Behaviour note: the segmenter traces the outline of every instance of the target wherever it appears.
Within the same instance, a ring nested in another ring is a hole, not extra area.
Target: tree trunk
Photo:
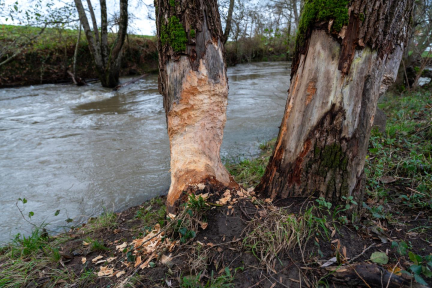
[[[225,31],[223,37],[223,44],[225,45],[228,40],[231,31],[232,25],[232,21],[234,8],[235,0],[230,0],[230,3],[227,17]]]
[[[228,82],[224,60],[223,36],[217,4],[217,0],[193,0],[189,1],[167,0],[157,0],[156,13],[158,35],[159,65],[160,70],[159,89],[164,98],[171,152],[171,185],[168,196],[167,205],[169,212],[175,213],[179,204],[186,199],[184,192],[193,193],[206,187],[213,189],[223,189],[237,186],[234,182],[220,160],[220,150],[226,118],[228,90]]]
[[[73,66],[73,78],[75,79],[77,77],[76,72],[76,67],[78,54],[79,46],[81,39],[81,35],[82,27],[80,23],[79,27],[79,31],[76,45],[74,53]]]
[[[111,45],[111,49],[109,48],[107,28],[108,23],[107,16],[107,9],[106,0],[100,0],[101,12],[101,38],[99,35],[99,31],[97,26],[95,14],[92,7],[91,0],[87,0],[93,24],[93,31],[91,30],[87,16],[81,0],[74,0],[79,15],[80,21],[83,27],[96,70],[103,87],[112,88],[118,86],[120,73],[122,53],[123,46],[127,32],[128,22],[128,0],[120,0],[120,10],[119,27],[116,40]]]
[[[370,134],[379,95],[394,81],[406,45],[409,25],[415,0],[372,0],[332,1],[326,13],[321,13],[324,1],[314,0],[305,3],[296,44],[296,50],[292,66],[291,85],[284,115],[274,153],[266,170],[265,175],[256,190],[266,196],[273,198],[284,198],[292,196],[321,196],[332,202],[341,202],[350,195],[360,203],[363,197],[364,166]]]

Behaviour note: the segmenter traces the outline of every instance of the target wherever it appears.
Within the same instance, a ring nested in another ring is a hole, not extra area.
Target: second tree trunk
[[[383,0],[329,1],[315,0],[306,3],[300,24],[296,52],[294,57],[290,91],[275,150],[261,182],[256,190],[268,197],[277,198],[319,196],[325,197],[327,201],[339,202],[350,196],[361,202],[363,195],[364,168],[369,139],[379,96],[395,78],[406,43],[408,26],[413,8],[413,0]]]

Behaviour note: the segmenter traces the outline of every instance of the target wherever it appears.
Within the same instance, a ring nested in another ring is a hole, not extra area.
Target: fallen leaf
[[[176,215],[171,213],[170,214],[169,212],[168,217],[173,220],[176,218]]]
[[[81,262],[83,263],[81,264],[85,264],[87,261],[86,257],[82,257]]]
[[[398,180],[393,177],[389,176],[384,176],[380,178],[380,180],[383,184],[387,184],[396,182]]]
[[[401,276],[402,274],[402,269],[398,267],[393,268],[395,269],[390,268],[392,269],[389,269],[389,273],[390,272],[398,276]]]
[[[118,278],[127,273],[125,271],[121,271],[117,273],[114,275]]]
[[[127,247],[127,243],[125,241],[123,244],[119,245],[116,246],[116,250],[122,251]]]
[[[219,247],[217,250],[219,253],[223,252],[223,249]]]
[[[330,266],[337,262],[337,258],[335,257],[332,258],[326,262],[322,265],[321,266],[322,268]]]
[[[114,272],[114,269],[113,268],[105,267],[102,266],[100,269],[100,270],[97,275],[100,277],[104,277],[104,276],[108,277],[112,277]]]
[[[208,225],[208,223],[202,222],[200,222],[200,225],[203,230],[207,229]]]
[[[95,263],[102,259],[104,257],[100,255],[100,256],[95,257],[92,261],[94,263]]]
[[[89,246],[91,244],[86,242],[87,241],[83,241],[83,245],[85,246]]]
[[[371,255],[370,259],[372,262],[383,265],[387,264],[389,260],[388,256],[383,252],[375,252]]]
[[[106,260],[99,260],[101,261],[97,261],[97,262],[93,264],[98,265],[99,265],[106,262]]]
[[[266,200],[265,198],[265,203],[270,203],[273,201],[269,198],[267,198]]]
[[[331,238],[333,238],[334,237],[336,233],[336,229],[335,229],[333,230],[332,231]]]
[[[237,191],[237,195],[240,197],[244,197],[244,193],[241,191]]]

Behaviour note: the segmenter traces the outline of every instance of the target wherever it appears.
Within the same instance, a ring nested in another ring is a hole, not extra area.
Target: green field
[[[75,45],[78,37],[78,30],[59,28],[47,28],[29,47],[28,53],[35,50],[56,49],[61,48],[66,46]],[[0,42],[4,43],[17,41],[20,45],[29,41],[27,40],[34,37],[39,34],[42,28],[25,26],[6,25],[0,24]],[[150,39],[152,40],[156,37],[145,35],[129,35],[129,40],[131,41],[139,39]],[[81,33],[81,41],[82,44],[86,43],[85,34]],[[114,40],[117,34],[109,33],[109,40]]]

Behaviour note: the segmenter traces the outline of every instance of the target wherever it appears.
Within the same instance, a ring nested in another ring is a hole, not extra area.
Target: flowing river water
[[[25,198],[29,201],[24,205],[18,205],[26,217],[30,211],[35,213],[31,220],[34,224],[49,223],[48,230],[59,232],[62,227],[79,223],[102,212],[104,208],[116,211],[140,204],[144,201],[167,192],[170,184],[169,158],[169,144],[162,98],[157,89],[157,75],[152,75],[117,92],[102,88],[99,84],[83,87],[68,85],[44,85],[0,90],[0,243],[5,243],[18,233],[28,234],[32,226],[24,220],[15,204],[18,198]],[[276,136],[283,115],[289,83],[290,64],[286,62],[274,62],[239,65],[228,69],[230,92],[227,119],[221,157],[231,158],[256,156],[259,152],[258,145]],[[64,221],[69,218],[75,221],[70,224]],[[61,214],[53,216],[58,209]]]

